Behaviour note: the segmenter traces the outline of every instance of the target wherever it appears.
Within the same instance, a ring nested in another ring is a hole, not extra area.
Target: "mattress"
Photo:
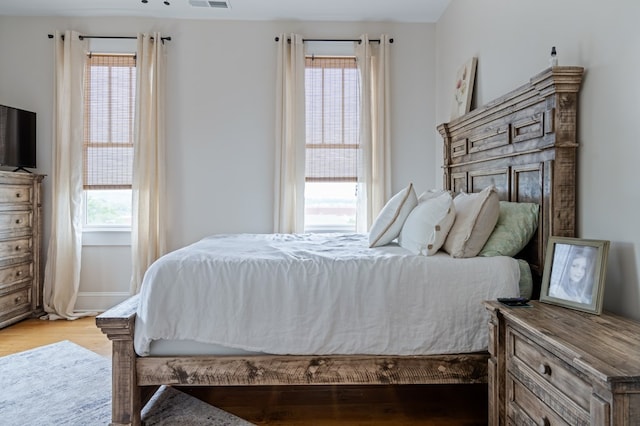
[[[232,234],[212,236],[163,256],[150,267],[143,280],[135,327],[134,345],[138,355],[237,354],[259,353],[313,355],[346,354],[395,355],[419,355],[474,352],[487,349],[488,337],[483,300],[519,295],[520,265],[515,259],[501,256],[455,259],[442,252],[430,257],[415,255],[395,244],[374,248],[368,248],[368,236],[364,234]]]

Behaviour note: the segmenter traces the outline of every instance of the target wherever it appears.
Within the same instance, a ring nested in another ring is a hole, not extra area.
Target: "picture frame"
[[[553,236],[549,238],[543,274],[540,298],[541,302],[557,305],[599,315],[602,310],[603,297],[608,253],[610,242],[606,240],[595,240]]]
[[[474,86],[477,63],[477,58],[473,57],[463,64],[458,71],[456,76],[455,83],[451,119],[457,118],[469,112],[470,110]]]

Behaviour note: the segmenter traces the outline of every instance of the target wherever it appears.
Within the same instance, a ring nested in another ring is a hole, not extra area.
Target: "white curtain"
[[[305,133],[305,88],[304,84],[305,64],[304,44],[302,36],[295,34],[280,34],[278,44],[276,95],[276,142],[274,222],[274,233],[292,233],[303,232],[304,228]]]
[[[358,192],[358,218],[366,217],[367,221],[357,220],[357,232],[367,232],[376,217],[391,195],[390,150],[390,98],[389,61],[390,39],[388,35],[380,35],[380,42],[370,42],[368,35],[363,35],[360,42],[356,47],[356,58],[361,77],[361,151]]]
[[[166,58],[164,44],[159,33],[139,34],[137,38],[137,64],[135,126],[134,135],[133,196],[132,246],[132,264],[131,293],[135,294],[139,292],[144,274],[149,266],[158,258],[166,252],[165,233],[165,135],[164,131],[165,117],[165,66]]]
[[[56,31],[54,40],[55,50],[53,127],[52,144],[52,210],[51,231],[44,277],[44,306],[49,319],[75,319],[89,314],[74,313],[80,278],[82,239],[82,226],[81,221],[83,184],[82,179],[83,156],[84,106],[83,98],[84,70],[87,52],[87,41],[80,40],[78,32],[66,31],[63,35]]]

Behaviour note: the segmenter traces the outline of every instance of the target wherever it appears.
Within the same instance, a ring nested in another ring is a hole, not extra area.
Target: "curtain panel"
[[[85,62],[87,55],[87,40],[80,40],[78,32],[66,31],[63,36],[59,31],[55,33],[54,95],[51,181],[52,179],[52,207],[51,230],[45,269],[43,298],[45,310],[49,319],[73,319],[91,314],[74,312],[79,287],[82,243],[82,225],[81,221],[83,200],[82,181],[84,117],[84,94],[83,90]]]
[[[144,274],[151,264],[166,252],[165,229],[166,194],[165,159],[165,84],[166,56],[165,47],[160,32],[151,34],[139,34],[137,38],[137,77],[134,140],[134,152],[132,192],[133,196],[132,247],[132,274],[130,291],[133,295],[139,292]]]
[[[363,35],[360,42],[356,47],[356,59],[361,75],[361,151],[358,193],[358,218],[366,218],[366,222],[358,219],[357,226],[357,232],[367,232],[380,211],[391,196],[390,145],[390,98],[389,61],[390,39],[388,35],[380,35],[380,43],[370,42],[368,35]]]
[[[298,233],[304,231],[304,191],[305,169],[305,57],[303,40],[302,36],[295,34],[280,34],[278,43],[277,64],[276,99],[276,123],[275,170],[274,233]]]

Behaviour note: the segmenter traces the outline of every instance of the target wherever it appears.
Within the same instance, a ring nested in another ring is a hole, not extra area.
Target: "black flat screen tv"
[[[0,105],[0,166],[16,167],[16,170],[36,167],[36,113],[12,107]]]

